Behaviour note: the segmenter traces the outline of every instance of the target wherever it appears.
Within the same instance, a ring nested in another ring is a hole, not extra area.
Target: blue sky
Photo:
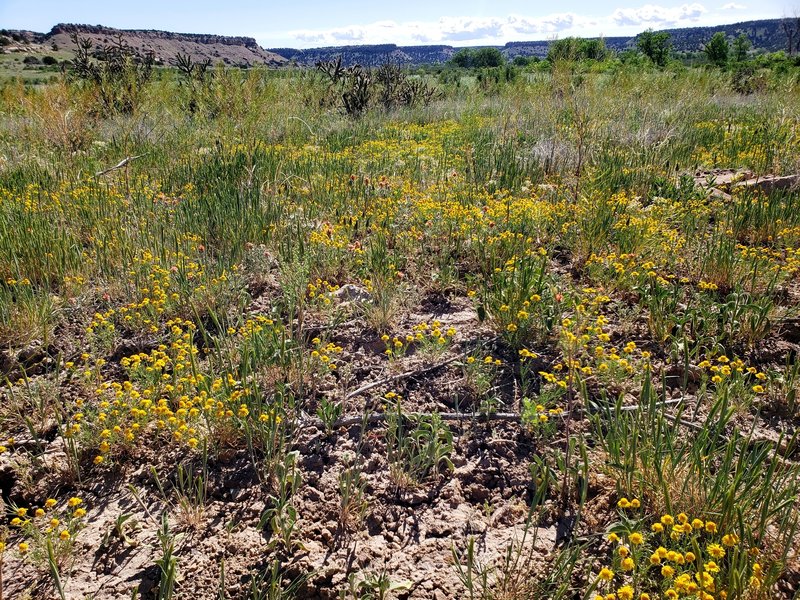
[[[131,2],[72,0],[0,0],[0,27],[46,31],[59,22],[100,24],[121,28],[161,29],[181,32],[252,36],[264,47],[290,46],[295,47],[373,43],[471,45],[519,40],[549,39],[571,35],[592,36],[633,35],[649,27],[656,29],[720,24],[760,18],[774,18],[796,12],[798,4],[783,0],[701,0],[685,2],[620,0],[604,3],[581,0],[553,3],[506,0],[485,1],[467,0],[438,2],[406,0],[390,5],[379,0],[368,2],[329,2],[318,0],[292,0],[277,2],[250,0],[135,0]]]

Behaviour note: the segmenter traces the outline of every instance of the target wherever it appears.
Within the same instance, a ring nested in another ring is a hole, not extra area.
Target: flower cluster
[[[664,514],[648,525],[649,518],[643,516],[637,517],[642,503],[637,499],[620,498],[618,506],[623,512],[623,519],[606,535],[612,551],[610,563],[600,569],[593,584],[596,600],[635,600],[692,598],[702,600],[724,600],[743,579],[746,588],[759,589],[764,585],[764,569],[758,561],[759,552],[756,547],[744,548],[739,536],[732,532],[722,532],[715,521],[691,516],[684,513],[676,515]]]
[[[724,354],[716,357],[709,357],[700,362],[697,366],[703,370],[704,378],[710,381],[720,393],[724,389],[737,391],[744,395],[753,394],[764,394],[767,390],[769,378],[767,374],[753,366],[749,366],[739,358],[730,358]]]
[[[82,498],[70,497],[61,507],[56,499],[50,497],[40,506],[21,507],[9,506],[9,524],[12,529],[12,534],[20,540],[15,544],[18,551],[23,557],[32,556],[37,560],[43,559],[47,554],[48,543],[52,546],[57,555],[63,554],[70,546],[74,537],[83,527],[86,514]]]
[[[405,335],[397,336],[382,335],[381,340],[386,346],[385,355],[391,359],[402,358],[412,347],[416,347],[424,351],[441,352],[448,347],[457,333],[454,327],[443,328],[441,321],[435,320],[430,323],[424,321],[413,326],[411,332]]]
[[[334,356],[343,352],[343,348],[331,342],[325,343],[319,338],[312,339],[313,350],[311,352],[311,357],[314,362],[315,366],[323,371],[336,370],[337,366]]]

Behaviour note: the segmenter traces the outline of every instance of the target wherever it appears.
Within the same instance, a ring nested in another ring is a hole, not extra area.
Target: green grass
[[[502,569],[480,564],[468,539],[453,537],[454,577],[473,598],[534,597],[546,590],[563,598],[593,598],[596,591],[667,596],[675,581],[647,561],[660,543],[658,526],[687,514],[704,526],[663,539],[673,552],[705,557],[736,536],[713,578],[733,598],[767,598],[790,570],[797,523],[796,356],[779,348],[793,348],[800,260],[800,199],[796,191],[713,196],[694,171],[720,167],[779,174],[800,172],[800,97],[796,75],[771,74],[768,89],[748,97],[731,91],[730,74],[710,69],[653,70],[614,63],[595,73],[568,64],[501,83],[443,83],[440,100],[390,111],[374,106],[356,120],[343,114],[321,78],[313,72],[217,69],[209,80],[188,81],[166,68],[143,88],[116,90],[134,103],[129,114],[104,110],[96,86],[72,80],[28,87],[19,81],[0,86],[0,343],[7,359],[0,420],[5,437],[34,436],[36,443],[3,448],[39,467],[48,422],[70,450],[64,484],[87,493],[124,474],[159,456],[159,502],[182,510],[181,528],[197,532],[216,509],[209,486],[216,470],[237,469],[264,504],[256,530],[269,541],[259,576],[292,593],[305,578],[281,568],[308,545],[324,545],[305,493],[321,480],[334,483],[316,494],[334,497],[342,539],[359,534],[372,510],[389,511],[464,474],[458,467],[510,445],[505,470],[523,466],[529,529],[572,525],[564,548],[534,560],[511,543]],[[193,567],[175,540],[166,511],[160,521],[162,550],[149,558],[160,567],[161,597],[198,593],[194,579],[175,575]],[[406,577],[341,565],[354,593],[392,594]],[[353,457],[338,457],[343,423],[361,423]],[[14,544],[51,540],[34,522],[6,534]],[[84,565],[86,556],[51,568],[68,588],[70,565]],[[640,545],[632,569],[613,544]],[[15,56],[1,55],[2,70],[22,73]],[[317,455],[332,457],[319,474],[308,467]],[[336,297],[346,284],[360,289],[357,300]],[[312,442],[297,442],[312,427],[319,432]],[[610,582],[598,577],[602,565],[614,571]],[[46,576],[43,562],[25,573]],[[44,501],[31,491],[30,509]]]

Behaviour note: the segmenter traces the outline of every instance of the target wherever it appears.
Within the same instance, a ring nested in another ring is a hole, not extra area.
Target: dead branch
[[[345,401],[361,395],[377,387],[390,383],[411,377],[425,374],[444,367],[466,357],[470,353],[476,350],[471,348],[441,363],[426,368],[408,371],[367,384],[346,395],[344,399]],[[480,343],[478,348],[493,342],[499,338],[495,337]]]
[[[117,164],[112,167],[96,173],[94,177],[99,177],[124,167],[129,163],[133,161],[146,155],[146,153],[144,154],[127,157],[122,160]]]

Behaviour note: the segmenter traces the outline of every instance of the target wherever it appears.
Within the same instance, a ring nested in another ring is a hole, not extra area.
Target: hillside
[[[372,66],[390,61],[409,66],[445,63],[459,48],[447,45],[405,46],[390,44],[337,46],[306,49],[282,48],[263,49],[254,38],[198,34],[177,33],[155,30],[121,30],[103,26],[58,24],[47,34],[25,31],[0,31],[0,50],[9,53],[51,53],[56,50],[62,55],[71,54],[75,47],[70,37],[75,31],[82,37],[90,38],[97,46],[109,43],[121,35],[124,41],[141,53],[153,51],[157,64],[166,64],[179,53],[186,54],[196,61],[210,60],[215,63],[244,67],[259,65],[278,66],[289,64],[312,66],[318,62],[342,56],[344,63]],[[705,42],[717,31],[722,31],[732,39],[743,33],[749,38],[754,49],[762,51],[775,51],[787,49],[787,37],[782,25],[782,19],[769,19],[709,27],[697,27],[666,30],[671,34],[674,50],[689,52],[701,50]],[[546,57],[551,40],[510,42],[497,47],[509,60],[519,56]],[[635,47],[636,36],[605,37],[607,46],[614,51],[622,51]]]
[[[306,49],[273,48],[269,50],[299,65],[310,66],[321,60],[328,60],[341,55],[345,64],[375,65],[390,60],[411,66],[446,62],[459,48],[447,45],[425,46],[398,46],[394,44],[343,46]],[[786,49],[787,37],[781,25],[781,19],[768,19],[709,27],[697,27],[667,30],[671,35],[675,51],[698,51],[715,32],[722,31],[731,39],[743,33],[748,36],[754,49],[771,52]],[[509,59],[519,56],[545,57],[551,41],[547,40],[510,42],[502,46],[495,46]],[[635,47],[636,36],[606,37],[606,43],[612,50],[621,51]]]
[[[377,45],[358,45],[325,47],[305,49],[279,48],[273,48],[268,50],[298,65],[312,66],[319,61],[329,60],[336,57],[341,56],[345,64],[359,64],[367,66],[375,66],[388,60],[402,64],[413,65],[435,64],[446,62],[458,49],[447,45],[409,46],[399,46],[395,44],[379,44]]]
[[[9,50],[35,51],[56,49],[70,52],[74,51],[75,46],[71,39],[72,33],[78,33],[80,37],[90,39],[97,45],[109,44],[120,35],[127,44],[143,54],[153,52],[157,64],[166,64],[179,53],[189,55],[194,61],[203,61],[209,59],[214,63],[223,63],[227,65],[245,67],[258,65],[279,66],[286,62],[285,58],[260,47],[254,38],[198,34],[177,33],[154,30],[122,30],[101,26],[66,24],[57,24],[48,34],[40,34],[32,32],[15,32],[22,42],[15,40],[15,45],[10,45]]]
[[[734,24],[709,27],[695,27],[683,29],[675,29],[665,30],[672,35],[676,50],[685,51],[697,51],[702,49],[704,45],[715,32],[722,31],[730,38],[734,38],[743,33],[747,36],[754,48],[769,51],[786,50],[787,42],[787,37],[782,25],[782,19],[772,19],[742,22]],[[795,46],[795,52],[799,51]]]

